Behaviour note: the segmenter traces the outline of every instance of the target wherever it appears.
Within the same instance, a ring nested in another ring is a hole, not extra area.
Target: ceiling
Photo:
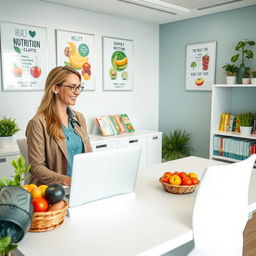
[[[164,4],[169,3],[181,6],[189,9],[191,13],[187,14],[174,14],[163,11],[156,10],[151,8],[143,7],[139,5],[128,3],[131,0],[63,0],[41,0],[39,1],[48,2],[83,9],[100,13],[122,17],[141,21],[156,24],[162,24],[190,18],[234,9],[254,5],[256,5],[256,0],[148,0],[151,1],[156,1],[160,2]],[[144,0],[140,0],[142,5],[145,3]]]

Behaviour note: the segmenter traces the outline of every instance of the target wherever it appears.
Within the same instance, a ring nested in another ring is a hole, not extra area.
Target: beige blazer
[[[67,160],[67,151],[66,140],[57,141],[53,138],[48,135],[46,127],[46,122],[45,118],[43,114],[40,114],[33,117],[29,122],[27,126],[26,133],[27,140],[28,146],[28,160],[31,167],[30,171],[31,175],[30,183],[34,183],[38,185],[45,184],[59,183],[62,184],[67,174],[68,165]],[[88,136],[86,123],[84,117],[81,113],[72,110],[74,116],[72,117],[80,123],[81,127],[80,128],[78,124],[74,123],[74,128],[76,132],[81,138],[83,142],[84,146],[85,152],[91,152],[92,148]]]

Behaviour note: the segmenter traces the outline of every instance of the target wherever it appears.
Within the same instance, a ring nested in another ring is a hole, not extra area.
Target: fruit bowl
[[[161,177],[159,180],[160,182],[163,186],[164,190],[170,193],[177,194],[184,194],[193,193],[198,186],[199,184],[187,186],[188,185],[173,185],[163,182],[162,183]]]

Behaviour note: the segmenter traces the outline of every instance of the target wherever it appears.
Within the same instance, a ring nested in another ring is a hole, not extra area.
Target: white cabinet
[[[140,167],[145,167],[143,166],[159,163],[161,162],[162,146],[162,133],[160,132],[145,130],[139,130],[133,133],[125,133],[117,135],[104,137],[100,135],[91,135],[90,138],[93,149],[95,151],[111,149],[128,147],[137,145],[141,145],[141,152]]]
[[[235,85],[219,84],[213,86],[212,95],[211,118],[210,144],[210,158],[215,159],[232,162],[240,161],[237,159],[225,156],[214,155],[213,151],[216,146],[214,142],[215,142],[214,137],[218,136],[229,139],[225,141],[242,141],[242,143],[245,141],[254,142],[256,143],[256,135],[246,136],[241,136],[240,133],[234,132],[223,132],[219,131],[219,127],[220,119],[222,113],[230,113],[236,115],[245,112],[249,112],[256,113],[256,103],[255,99],[256,95],[256,85]]]
[[[17,146],[15,143],[5,148],[0,148],[0,177],[4,176],[8,178],[12,178],[10,177],[14,174],[13,171],[14,169],[10,162],[13,160],[17,160],[20,154]]]

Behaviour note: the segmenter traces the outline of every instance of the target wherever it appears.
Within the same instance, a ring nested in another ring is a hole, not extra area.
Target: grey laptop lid
[[[74,155],[71,185],[69,200],[69,206],[70,208],[85,204],[86,203],[105,198],[121,194],[125,194],[134,191],[139,164],[141,150],[139,146],[132,146],[132,147],[94,152]]]

